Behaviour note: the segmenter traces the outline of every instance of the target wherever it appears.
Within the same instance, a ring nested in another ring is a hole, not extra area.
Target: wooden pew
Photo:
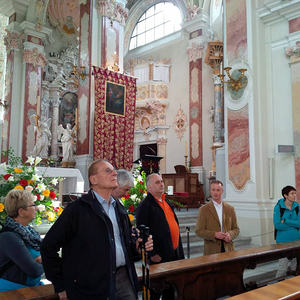
[[[177,288],[178,299],[193,300],[206,299],[204,300],[214,299],[228,295],[232,296],[242,293],[246,291],[243,281],[243,273],[246,268],[255,268],[257,264],[263,263],[285,257],[291,258],[296,256],[298,263],[296,272],[300,275],[300,268],[299,264],[300,258],[300,242],[295,242],[291,243],[285,243],[241,250],[199,257],[178,261],[154,265],[150,267],[151,283],[154,287],[168,283]]]
[[[292,242],[234,251],[230,252],[198,257],[189,259],[165,263],[150,266],[150,270],[151,286],[161,288],[170,284],[176,288],[179,300],[196,300],[203,299],[207,300],[214,299],[228,295],[232,296],[246,292],[243,282],[243,273],[246,268],[255,268],[257,264],[263,263],[285,257],[291,258],[296,257],[298,262],[297,267],[297,274],[300,274],[300,242]],[[25,299],[29,300],[53,300],[57,299],[50,284],[45,286],[23,289],[15,291],[0,293],[0,300],[21,300]],[[141,280],[141,270],[138,269],[139,280]]]
[[[269,300],[273,299],[282,300],[293,300],[300,299],[300,275],[292,278],[282,281],[248,292],[230,298],[228,299],[237,300]]]

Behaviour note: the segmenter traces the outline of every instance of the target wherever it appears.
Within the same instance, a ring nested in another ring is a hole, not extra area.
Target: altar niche
[[[72,129],[73,127],[78,120],[76,120],[77,116],[76,111],[77,111],[78,103],[78,98],[77,94],[70,92],[66,92],[62,97],[62,99],[59,108],[59,124],[62,124],[65,129],[68,123],[71,124]]]

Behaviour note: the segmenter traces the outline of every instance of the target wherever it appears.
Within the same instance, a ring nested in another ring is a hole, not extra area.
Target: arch
[[[162,2],[162,0],[147,0],[145,1],[141,1],[134,4],[129,13],[129,15],[125,26],[124,35],[124,56],[126,55],[129,50],[130,40],[132,34],[134,29],[137,22],[140,18],[145,12],[147,10],[152,6],[158,3]],[[179,8],[183,20],[186,18],[187,14],[185,2],[182,0],[169,0],[166,2],[170,2],[172,3]]]

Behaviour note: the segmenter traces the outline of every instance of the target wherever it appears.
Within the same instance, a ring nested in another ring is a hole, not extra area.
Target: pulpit
[[[141,162],[142,164],[141,171],[143,171],[148,175],[152,173],[159,173],[159,162],[162,158],[162,157],[154,155],[145,154],[140,158],[138,160],[134,161],[134,163],[138,163]]]
[[[167,190],[169,185],[173,187],[173,195],[168,194],[167,198],[173,200],[182,204],[187,208],[198,208],[202,204],[204,204],[204,199],[205,199],[203,191],[203,185],[199,183],[198,177],[198,173],[189,173],[185,166],[179,165],[175,166],[176,174],[161,174],[166,188]]]

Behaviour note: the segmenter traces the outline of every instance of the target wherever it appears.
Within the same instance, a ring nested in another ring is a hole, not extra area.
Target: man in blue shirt
[[[137,296],[137,278],[134,265],[134,261],[138,254],[137,249],[138,242],[132,235],[130,222],[126,211],[122,205],[111,196],[113,190],[118,187],[117,174],[112,165],[106,161],[101,159],[93,162],[89,167],[88,174],[91,189],[88,193],[69,205],[48,232],[42,244],[41,252],[46,276],[52,283],[61,300],[65,299],[76,300],[134,300]],[[146,250],[150,251],[154,248],[151,236],[146,243]],[[57,254],[62,247],[62,258]]]

